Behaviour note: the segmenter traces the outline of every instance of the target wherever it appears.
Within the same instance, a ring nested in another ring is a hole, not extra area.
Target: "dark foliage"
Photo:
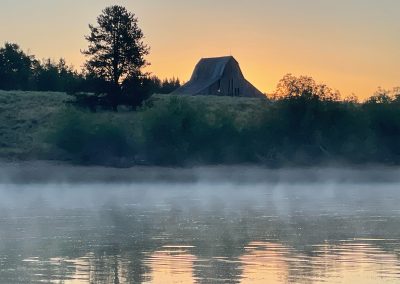
[[[87,119],[88,117],[81,113],[73,111],[67,111],[64,115],[60,116],[56,122],[56,126],[48,139],[56,146],[67,153],[71,159],[77,162],[87,164],[116,164],[126,157],[133,157],[135,153],[135,147],[133,142],[122,127],[110,121],[95,121]]]
[[[52,61],[51,59],[47,59],[40,63],[40,62],[35,66],[33,79],[35,85],[35,89],[39,91],[52,91],[69,92],[73,92],[79,85],[83,78],[74,70],[72,66],[67,66],[65,59],[60,59],[57,63]]]
[[[138,21],[134,14],[127,11],[125,7],[114,5],[104,9],[101,14],[97,19],[98,26],[89,25],[91,33],[86,38],[89,43],[88,50],[82,52],[90,58],[86,63],[86,67],[90,74],[95,74],[99,77],[118,85],[126,78],[135,77],[140,74],[141,68],[147,64],[144,58],[149,52],[148,46],[144,44],[143,40],[144,36],[142,31],[138,26]]]
[[[74,92],[80,88],[85,78],[74,70],[72,66],[68,66],[65,60],[61,58],[57,63],[50,59],[46,59],[42,61],[36,60],[35,56],[24,53],[17,44],[6,43],[4,47],[0,49],[0,89],[6,90],[45,91]]]
[[[124,81],[122,88],[123,92],[122,93],[121,103],[129,106],[135,109],[140,106],[154,93],[151,79],[144,77],[132,77]]]
[[[33,56],[25,54],[16,44],[6,43],[4,47],[0,49],[0,89],[9,90],[29,90],[66,92],[74,96],[73,104],[96,111],[98,107],[117,110],[118,105],[125,104],[135,108],[152,94],[161,90],[166,91],[173,89],[175,85],[180,83],[177,79],[164,81],[161,85],[154,84],[155,78],[150,79],[147,74],[143,74],[141,69],[148,64],[144,58],[149,52],[149,47],[143,43],[143,32],[138,26],[138,21],[134,14],[127,11],[124,7],[115,5],[106,8],[97,19],[97,26],[89,25],[90,35],[86,37],[89,43],[88,49],[82,52],[88,57],[83,73],[79,74],[62,59],[57,62],[50,59],[39,61]]]
[[[151,109],[144,120],[144,135],[146,139],[147,155],[150,162],[157,164],[172,164],[259,163],[272,166],[295,165],[317,165],[323,163],[375,163],[400,164],[400,92],[398,88],[391,91],[380,90],[366,102],[361,104],[351,99],[340,101],[338,92],[332,90],[324,85],[316,84],[312,78],[287,75],[279,83],[274,101],[264,109],[263,113],[240,127],[235,122],[236,116],[220,108],[212,112],[200,106],[194,107],[176,98],[172,100],[165,107]]]
[[[126,84],[130,86],[132,81],[139,80],[142,75],[141,70],[147,63],[144,57],[149,53],[149,47],[143,43],[144,34],[138,25],[138,21],[134,14],[129,12],[123,6],[114,5],[104,9],[101,14],[97,19],[97,26],[89,25],[90,31],[90,35],[85,38],[89,43],[88,49],[82,52],[89,58],[85,65],[87,73],[108,83],[106,89],[101,91],[107,94],[108,101],[110,102],[113,109],[117,111],[117,106],[123,102],[127,94],[123,92],[122,85]],[[147,96],[141,93],[147,91],[136,88],[142,84],[135,84],[135,93],[130,94],[130,96],[137,94],[137,97],[130,100],[136,104],[142,98]],[[129,80],[129,83],[124,82]]]
[[[149,88],[150,89],[152,94],[170,94],[181,86],[180,80],[177,78],[166,79],[162,80],[160,79],[156,76],[147,77]]]
[[[40,91],[49,91],[66,92],[73,97],[72,103],[80,107],[89,109],[95,112],[98,108],[105,109],[113,109],[114,104],[121,104],[129,106],[135,109],[139,106],[154,93],[169,93],[180,86],[179,78],[166,79],[162,81],[155,76],[141,75],[126,77],[121,84],[121,86],[116,88],[115,84],[87,71],[80,74],[73,67],[68,65],[64,59],[60,59],[56,61],[49,59],[45,59],[41,61],[35,59],[34,55],[28,55],[22,51],[18,45],[14,44],[6,43],[4,47],[0,49],[0,89],[9,90]],[[117,92],[118,97],[114,96]]]
[[[57,125],[62,136],[57,145],[75,155],[76,151],[86,153],[92,143],[97,147],[108,149],[108,142],[111,146],[134,136],[138,138],[135,145],[135,156],[130,152],[119,153],[107,150],[110,156],[129,155],[125,158],[137,161],[135,157],[140,157],[140,163],[159,165],[180,165],[253,163],[271,166],[319,165],[326,163],[351,163],[360,164],[371,163],[400,164],[400,110],[398,101],[391,96],[389,101],[378,101],[374,99],[362,104],[352,102],[338,101],[307,95],[306,97],[300,96],[283,97],[270,104],[258,115],[244,123],[238,123],[237,114],[217,106],[212,110],[201,104],[193,105],[183,98],[173,97],[165,102],[140,111],[134,130],[129,127],[122,128],[116,124],[111,124],[106,127],[114,129],[101,136],[92,131],[93,123],[88,121],[72,122],[63,130],[63,124]],[[86,136],[101,138],[104,144],[96,144]],[[86,119],[96,121],[96,116],[87,115]],[[118,138],[116,143],[113,137],[109,137],[110,141],[106,139],[108,134]],[[71,124],[84,129],[71,128]],[[73,145],[78,145],[77,151]],[[90,127],[84,128],[89,123]]]
[[[17,44],[5,43],[4,47],[0,49],[0,89],[9,90],[15,89],[24,90],[28,90],[30,87],[32,76],[32,71],[34,67],[37,63],[32,55],[30,56],[24,53]]]
[[[155,93],[164,94],[170,94],[181,86],[180,80],[177,78],[173,78],[171,79],[164,79],[161,83],[158,90],[155,90]]]

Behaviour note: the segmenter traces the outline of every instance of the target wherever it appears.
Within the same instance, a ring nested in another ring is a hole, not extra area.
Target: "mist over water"
[[[33,164],[6,164],[1,167],[0,184],[0,283],[268,283],[398,283],[400,279],[400,213],[399,170],[395,168],[350,169],[344,168],[271,170],[251,167],[176,169],[149,168],[117,169],[77,167],[37,163]]]

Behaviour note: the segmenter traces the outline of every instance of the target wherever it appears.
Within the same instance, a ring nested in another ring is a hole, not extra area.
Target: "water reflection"
[[[194,263],[196,262],[197,258],[189,252],[189,246],[165,246],[161,249],[151,254],[149,258],[145,262],[150,268],[151,273],[149,279],[146,283],[164,284],[165,283],[190,283],[194,281]]]
[[[224,185],[135,184],[127,185],[92,185],[0,186],[0,193],[4,197],[0,211],[0,283],[63,283],[67,284],[88,283],[323,283],[400,283],[400,212],[398,208],[400,193],[396,184],[364,185],[332,185],[325,187],[316,184],[279,186],[261,185]]]
[[[240,260],[244,267],[242,275],[242,283],[287,283],[289,270],[289,260],[296,257],[290,253],[290,249],[279,243],[265,242],[253,242],[245,247],[246,251],[244,255],[240,259]]]
[[[349,241],[342,244],[331,244],[327,243],[313,246],[316,248],[313,256],[308,256],[280,244],[267,242],[257,242],[250,244],[247,254],[241,258],[244,266],[243,277],[242,283],[398,283],[400,271],[398,259],[396,255],[387,253],[369,243],[360,243],[357,241]]]

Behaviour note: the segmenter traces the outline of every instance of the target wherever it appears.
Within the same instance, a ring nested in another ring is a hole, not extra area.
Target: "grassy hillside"
[[[82,120],[79,124],[90,121],[94,124],[110,123],[114,125],[123,126],[132,139],[143,140],[141,131],[143,119],[149,116],[149,109],[157,110],[167,105],[173,98],[168,95],[154,95],[149,103],[150,107],[146,107],[136,112],[121,108],[120,112],[101,111],[95,114],[84,110],[79,110],[65,103],[72,98],[64,93],[44,92],[0,91],[0,158],[15,159],[69,159],[67,155],[55,147],[51,138],[53,133],[67,117],[75,116]],[[234,114],[238,126],[242,125],[247,123],[261,112],[267,102],[259,99],[220,97],[206,97],[201,96],[180,98],[196,109],[201,107],[205,117],[211,113],[221,111]]]
[[[19,92],[9,91],[11,92],[0,91],[0,157],[26,157],[34,151],[43,147],[43,140],[41,136],[42,132],[49,129],[54,118],[64,106],[64,102],[67,97],[65,94],[59,93],[33,92]]]
[[[340,101],[308,95],[287,97],[271,102],[261,99],[218,97],[179,97],[155,95],[141,109],[134,111],[121,107],[118,113],[107,111],[90,112],[65,103],[71,98],[62,93],[0,92],[0,158],[32,160],[36,159],[72,161],[81,164],[98,164],[114,166],[126,166],[138,164],[178,166],[229,164],[258,164],[272,166],[313,165],[331,163],[356,163],[361,164],[374,163],[400,165],[400,101],[397,97],[393,99],[371,99],[363,103]]]

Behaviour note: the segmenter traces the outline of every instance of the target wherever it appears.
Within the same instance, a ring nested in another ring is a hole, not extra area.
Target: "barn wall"
[[[230,60],[228,64],[227,64],[223,75],[221,81],[221,92],[223,95],[232,96],[242,96],[245,88],[245,82],[246,82],[238,64],[235,60]]]
[[[257,97],[264,95],[250,83],[246,80],[241,70],[239,65],[236,60],[232,59],[227,65],[221,81],[222,83],[222,90],[221,92],[223,95],[234,96]]]
[[[220,91],[219,93],[219,82],[216,82],[210,86],[206,88],[205,88],[196,94],[194,95],[213,95],[218,96],[216,95],[221,95]]]

